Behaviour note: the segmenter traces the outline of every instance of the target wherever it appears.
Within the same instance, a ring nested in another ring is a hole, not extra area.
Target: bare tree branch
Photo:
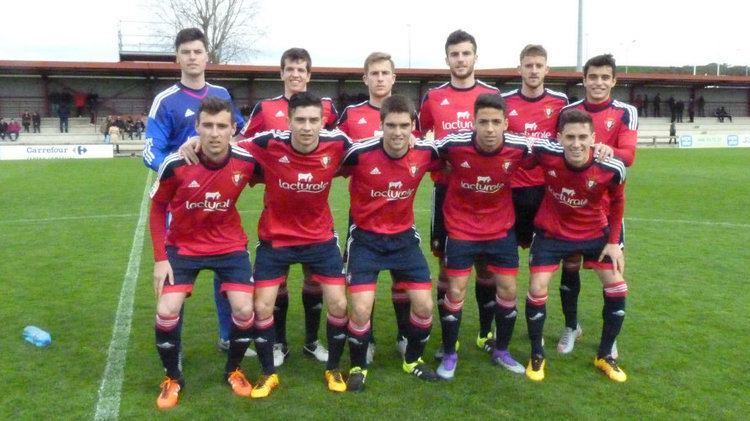
[[[162,28],[154,28],[154,32],[170,46],[175,33],[181,29],[188,27],[198,27],[204,32],[208,41],[208,50],[210,61],[214,63],[235,62],[248,59],[257,54],[257,50],[253,48],[254,44],[265,35],[265,31],[256,22],[260,9],[259,0],[152,0],[155,13],[159,19],[166,25]]]

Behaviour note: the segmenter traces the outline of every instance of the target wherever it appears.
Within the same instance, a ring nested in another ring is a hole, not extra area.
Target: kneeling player
[[[528,146],[526,138],[504,133],[507,126],[504,100],[499,94],[480,94],[474,104],[474,131],[451,134],[437,143],[440,155],[451,167],[443,212],[448,235],[444,251],[446,272],[450,285],[442,304],[441,320],[444,355],[436,373],[442,378],[453,379],[458,359],[457,343],[465,296],[472,265],[478,262],[484,263],[496,289],[494,310],[497,329],[492,356],[494,362],[517,374],[523,374],[525,368],[510,355],[508,348],[516,320],[516,277],[518,270],[518,248],[513,227],[515,218],[510,187],[511,177],[522,160],[526,157]]]
[[[579,110],[567,110],[560,115],[558,142],[544,140],[535,144],[533,153],[545,176],[545,195],[535,221],[535,233],[530,252],[529,262],[531,275],[526,307],[526,317],[531,345],[531,358],[526,370],[527,377],[539,382],[545,378],[545,361],[542,340],[549,281],[564,258],[577,254],[583,255],[585,268],[594,269],[604,288],[603,327],[598,352],[593,364],[614,381],[624,382],[627,378],[611,354],[612,346],[623,324],[627,285],[623,277],[624,257],[619,244],[624,206],[625,167],[620,159],[611,159],[601,162],[594,161],[592,150],[594,139],[593,122],[588,114]],[[610,200],[608,214],[604,205],[607,194]]]
[[[224,373],[235,394],[245,397],[250,396],[252,387],[239,367],[249,343],[254,320],[253,305],[253,285],[246,237],[235,205],[238,197],[254,174],[256,163],[252,156],[242,149],[230,146],[229,141],[236,128],[232,118],[232,105],[228,102],[211,96],[201,103],[196,124],[202,151],[199,165],[186,165],[178,154],[169,155],[162,164],[151,194],[150,227],[155,259],[154,276],[154,289],[158,299],[155,328],[157,349],[166,372],[157,401],[158,408],[165,409],[175,406],[184,383],[179,358],[181,336],[178,328],[181,306],[192,291],[193,285],[200,270],[207,269],[214,271],[221,284],[220,291],[226,295],[230,303],[232,314],[229,351]],[[173,217],[167,231],[168,208]]]
[[[348,244],[347,277],[352,306],[348,328],[352,367],[347,384],[348,391],[363,391],[367,370],[366,352],[371,334],[371,311],[374,301],[377,277],[381,270],[390,270],[397,287],[406,291],[411,303],[409,321],[406,328],[407,342],[402,368],[406,372],[423,380],[437,380],[437,375],[421,359],[432,325],[431,279],[428,266],[419,246],[420,238],[414,226],[413,201],[423,175],[440,164],[435,146],[418,141],[412,149],[409,144],[414,125],[415,109],[408,99],[398,94],[383,100],[380,117],[383,136],[353,145],[344,160],[341,174],[351,176],[350,186],[352,222]]]

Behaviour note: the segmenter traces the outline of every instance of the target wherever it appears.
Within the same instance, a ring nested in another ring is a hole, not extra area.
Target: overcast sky
[[[443,46],[448,33],[459,27],[477,37],[479,61],[476,68],[516,67],[521,48],[528,43],[542,43],[549,51],[549,64],[553,66],[574,66],[576,62],[577,0],[506,1],[502,0],[434,0],[430,2],[395,0],[362,1],[352,0],[313,1],[309,0],[258,0],[260,10],[258,22],[267,33],[255,46],[260,52],[248,64],[277,64],[282,51],[295,45],[310,50],[314,66],[343,66],[360,67],[368,52],[379,50],[391,53],[398,67],[445,68]],[[682,0],[631,0],[624,2],[584,0],[584,58],[606,52],[614,53],[619,65],[689,65],[719,62],[742,66],[750,64],[750,46],[748,42],[746,2],[726,0],[693,3]],[[153,21],[145,0],[127,2],[106,0],[70,0],[60,1],[20,0],[4,2],[2,28],[0,32],[0,59],[19,60],[118,61],[118,21]]]

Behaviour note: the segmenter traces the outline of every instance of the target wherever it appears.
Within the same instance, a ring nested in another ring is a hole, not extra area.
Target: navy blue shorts
[[[270,242],[260,240],[256,248],[255,282],[257,287],[264,287],[282,284],[285,280],[291,264],[299,263],[304,265],[309,270],[313,281],[325,284],[341,285],[345,283],[343,272],[343,265],[340,250],[338,246],[338,239],[335,235],[331,240],[306,245],[282,247],[273,247]]]
[[[251,264],[249,254],[246,250],[221,255],[203,256],[189,256],[179,255],[175,247],[167,246],[168,259],[174,275],[174,285],[164,284],[163,293],[176,292],[192,293],[193,286],[200,271],[204,269],[212,270],[220,283],[220,292],[237,291],[252,293],[254,289]]]
[[[520,187],[511,189],[516,221],[514,227],[518,243],[522,248],[528,248],[531,243],[534,231],[534,227],[533,222],[541,203],[544,195],[544,186],[533,186],[529,187]]]
[[[601,252],[608,241],[608,232],[596,239],[581,241],[564,240],[547,236],[542,232],[537,230],[532,241],[529,258],[529,265],[531,273],[540,272],[554,272],[559,266],[560,261],[568,256],[577,255],[583,255],[584,268],[591,269],[612,269],[613,265],[611,259],[606,256],[602,262],[597,262]]]
[[[420,236],[413,228],[401,233],[390,235],[370,232],[352,226],[347,246],[348,259],[347,264],[347,283],[351,292],[375,290],[377,278],[380,271],[389,269],[397,289],[431,289],[431,279],[428,265],[420,247]]]
[[[441,258],[445,248],[445,244],[447,237],[447,232],[445,225],[443,207],[447,190],[447,184],[435,183],[433,188],[432,207],[432,215],[430,237],[430,244],[433,255]]]
[[[471,272],[473,264],[478,260],[486,262],[488,271],[502,275],[517,275],[519,263],[518,246],[514,231],[510,230],[506,236],[499,239],[484,241],[474,241],[460,240],[448,237],[446,242],[445,257],[446,275],[451,276],[468,276]]]

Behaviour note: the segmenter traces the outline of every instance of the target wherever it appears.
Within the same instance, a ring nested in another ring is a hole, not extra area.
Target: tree
[[[164,29],[156,29],[164,38],[173,40],[176,32],[184,28],[193,27],[200,28],[206,35],[208,42],[208,52],[211,63],[221,63],[234,62],[248,59],[259,52],[252,46],[266,33],[254,23],[259,14],[260,8],[258,0],[155,0],[154,8],[158,17],[169,29],[169,33]]]

